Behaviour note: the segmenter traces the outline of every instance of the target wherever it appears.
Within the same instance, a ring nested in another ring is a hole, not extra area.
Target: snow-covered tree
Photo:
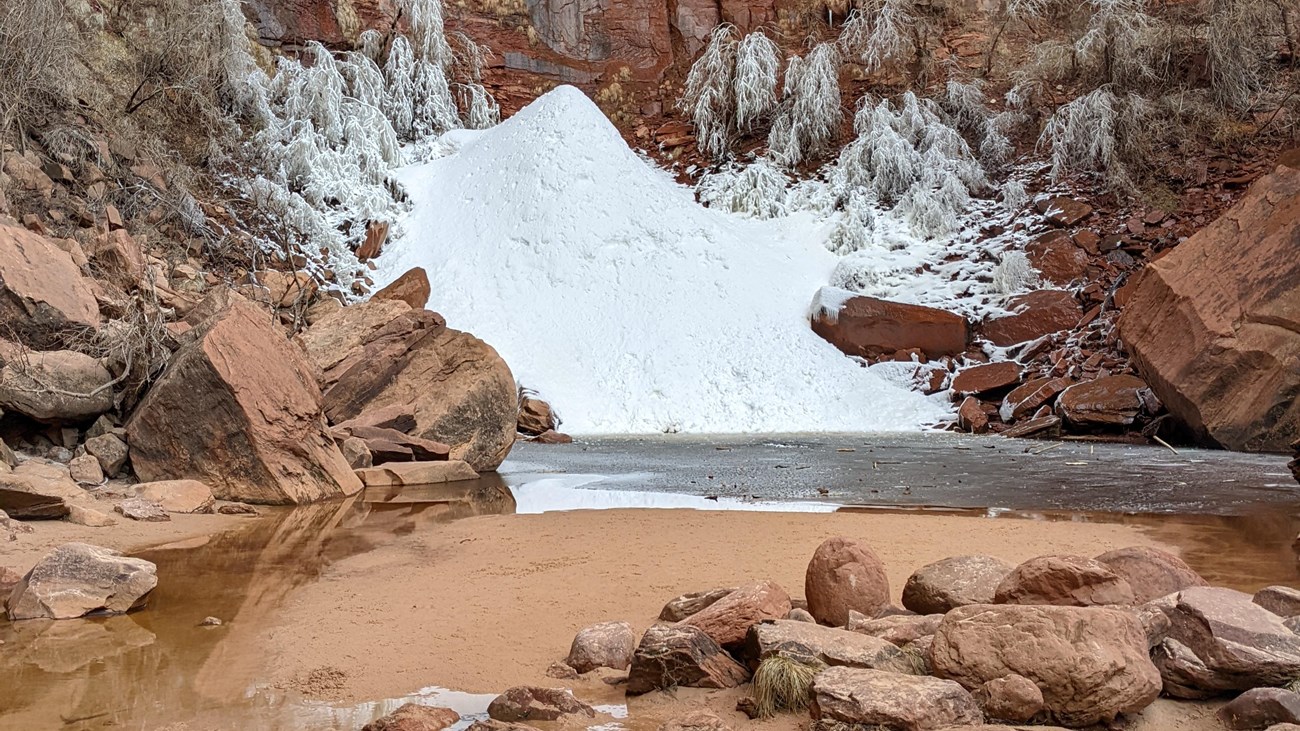
[[[838,130],[842,116],[839,77],[840,54],[833,44],[823,43],[815,47],[806,58],[795,56],[788,60],[783,89],[783,99],[771,127],[768,144],[771,156],[786,166],[794,166],[811,156],[824,152]]]
[[[747,165],[741,166],[733,164],[718,172],[706,175],[701,180],[697,189],[701,201],[714,208],[760,219],[774,218],[785,214],[787,191],[790,182],[788,176],[768,159],[761,157]]]
[[[773,112],[777,103],[777,84],[781,58],[779,47],[760,30],[747,35],[740,41],[736,55],[734,87],[736,114],[736,126],[741,133],[751,133],[758,123],[766,118]]]
[[[689,114],[694,124],[697,144],[702,151],[717,159],[728,154],[736,124],[735,93],[734,84],[738,43],[734,27],[725,23],[715,28],[703,53],[692,66],[686,78],[686,87],[677,105]]]

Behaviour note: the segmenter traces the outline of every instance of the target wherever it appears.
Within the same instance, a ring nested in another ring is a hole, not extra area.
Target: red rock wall
[[[1144,269],[1120,320],[1120,333],[1140,371],[1168,409],[1206,443],[1236,450],[1283,451],[1300,435],[1300,283],[1300,164],[1284,165],[1255,182],[1245,196],[1223,216]]]

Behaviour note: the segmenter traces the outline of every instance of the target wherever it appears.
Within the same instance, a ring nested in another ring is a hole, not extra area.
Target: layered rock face
[[[22,341],[34,347],[57,346],[61,333],[98,327],[100,319],[97,302],[89,280],[85,279],[71,256],[48,239],[16,226],[0,224],[0,325],[21,337]]]
[[[195,311],[213,314],[195,327],[192,339],[176,352],[167,370],[142,401],[126,427],[136,474],[144,481],[196,479],[210,485],[218,498],[265,503],[299,503],[354,493],[362,487],[328,432],[322,412],[320,389],[305,355],[277,329],[266,313],[235,293],[223,292],[215,294]]]
[[[775,0],[724,0],[720,2],[640,0],[613,3],[590,0],[525,0],[515,3],[489,3],[478,0],[448,11],[450,27],[473,28],[472,36],[493,48],[492,65],[507,72],[531,74],[562,82],[582,85],[596,80],[604,71],[624,66],[635,79],[659,82],[663,72],[684,54],[687,60],[703,47],[711,30],[720,23],[731,23],[744,33],[777,18]],[[385,30],[403,22],[393,0],[252,0],[244,3],[246,14],[256,27],[262,44],[295,46],[314,39],[336,48],[352,46],[361,30],[372,28]]]
[[[1254,183],[1246,195],[1222,217],[1143,270],[1119,324],[1122,338],[1147,382],[1169,410],[1206,443],[1237,450],[1285,451],[1300,431],[1300,279],[1300,169],[1283,165]]]

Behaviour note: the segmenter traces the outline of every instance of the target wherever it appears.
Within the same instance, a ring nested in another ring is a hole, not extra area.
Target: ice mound
[[[809,216],[758,222],[707,209],[695,203],[692,193],[630,150],[604,114],[579,90],[564,85],[544,95],[498,127],[458,140],[454,154],[397,172],[412,198],[413,210],[380,261],[379,279],[390,280],[415,265],[426,268],[433,288],[429,307],[443,314],[452,327],[468,330],[498,348],[518,379],[550,401],[564,420],[564,431],[581,434],[627,434],[678,431],[705,433],[912,430],[944,417],[947,408],[845,357],[809,329],[807,314],[811,298],[828,280],[837,258],[819,244],[826,231]]]

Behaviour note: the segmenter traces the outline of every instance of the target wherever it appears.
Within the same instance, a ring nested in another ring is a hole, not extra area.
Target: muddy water
[[[359,705],[338,705],[306,698],[295,688],[270,688],[259,682],[261,633],[291,591],[312,581],[335,560],[362,553],[397,536],[436,529],[439,523],[471,515],[615,507],[681,507],[725,509],[958,511],[995,519],[1099,521],[1132,524],[1182,549],[1188,561],[1214,583],[1250,590],[1273,583],[1300,583],[1291,543],[1300,527],[1300,490],[1281,481],[1279,458],[1066,444],[1041,453],[1049,444],[1000,441],[847,437],[818,439],[746,439],[589,442],[564,449],[522,445],[501,475],[462,485],[371,492],[345,502],[276,511],[239,530],[190,543],[162,547],[139,554],[159,565],[160,584],[147,609],[127,616],[79,621],[0,623],[0,729],[354,729],[410,699],[454,706],[469,714],[483,711],[487,698],[431,688]],[[330,677],[312,678],[313,692],[329,689]],[[224,620],[221,626],[200,626],[208,615]]]

